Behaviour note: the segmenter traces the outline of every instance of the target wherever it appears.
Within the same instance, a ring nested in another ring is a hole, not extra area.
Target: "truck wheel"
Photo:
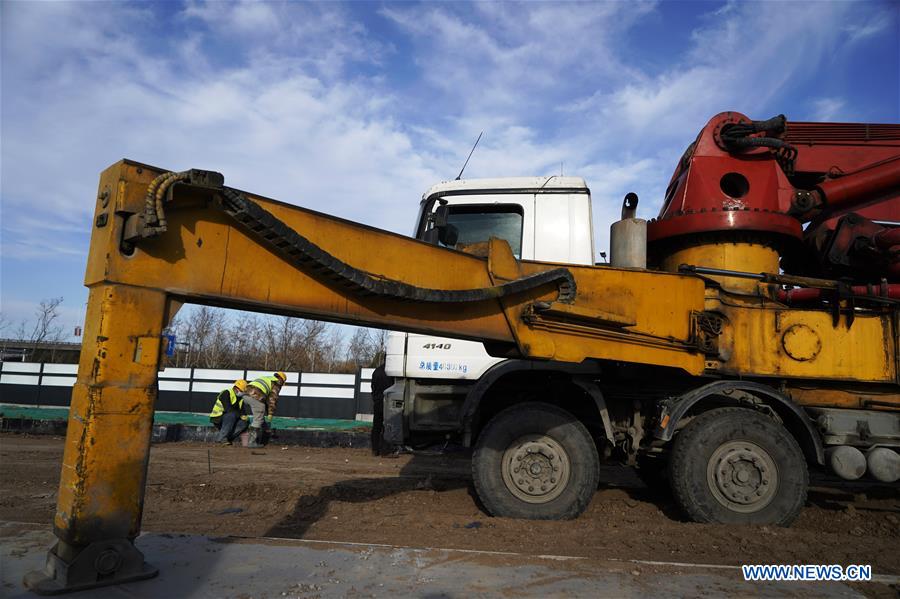
[[[807,465],[798,443],[786,429],[766,416],[747,408],[729,407],[711,410],[696,417],[676,436],[670,460],[669,478],[676,501],[692,520],[699,522],[737,524],[771,524],[787,526],[796,518],[805,503],[808,483]]]
[[[505,409],[494,417],[480,434],[472,458],[473,479],[478,496],[491,515],[501,517],[553,520],[574,518],[580,515],[588,505],[599,483],[599,459],[595,445],[586,427],[571,414],[555,406],[537,402],[527,402]]]

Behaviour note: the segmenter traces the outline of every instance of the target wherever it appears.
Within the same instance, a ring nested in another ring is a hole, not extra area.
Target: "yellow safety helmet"
[[[242,392],[246,391],[248,384],[247,380],[241,379],[240,379],[235,381],[233,387],[237,388],[238,390]]]
[[[274,373],[275,377],[279,378],[282,383],[283,384],[286,380],[286,373],[282,371],[279,371]]]

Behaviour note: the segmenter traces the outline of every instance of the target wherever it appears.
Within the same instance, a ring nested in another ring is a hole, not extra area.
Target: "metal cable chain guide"
[[[253,236],[294,266],[314,271],[342,287],[364,296],[381,296],[399,300],[435,303],[469,303],[500,299],[533,290],[547,284],[556,283],[559,291],[558,301],[571,302],[576,297],[576,281],[568,268],[557,268],[530,275],[498,285],[478,289],[446,290],[425,288],[390,279],[375,276],[347,264],[321,248],[235,189],[216,185],[217,192],[213,205],[220,208]],[[168,187],[176,182],[190,184],[197,180],[204,182],[200,187],[210,187],[206,182],[220,180],[222,176],[208,171],[192,170],[179,173],[166,173],[156,178],[148,190],[147,199],[148,222],[160,224],[149,235],[154,236],[165,230],[165,218],[160,200]]]

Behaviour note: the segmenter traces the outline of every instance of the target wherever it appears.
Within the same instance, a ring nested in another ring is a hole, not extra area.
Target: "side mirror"
[[[455,247],[458,241],[459,233],[458,228],[451,224],[447,223],[438,229],[438,237],[441,244],[450,247]]]
[[[457,228],[448,222],[449,212],[449,205],[443,204],[436,208],[430,219],[432,227],[425,232],[423,240],[429,243],[437,245],[438,243],[451,247],[455,246],[458,240],[459,232]]]

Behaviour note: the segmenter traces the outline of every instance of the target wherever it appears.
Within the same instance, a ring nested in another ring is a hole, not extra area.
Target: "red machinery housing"
[[[753,121],[736,112],[724,112],[712,118],[685,152],[669,184],[661,213],[648,226],[651,259],[657,259],[675,247],[733,241],[766,244],[779,250],[782,271],[794,275],[838,279],[882,288],[885,283],[900,282],[900,125],[788,122],[782,115],[766,121]],[[887,287],[872,294],[888,295]]]

